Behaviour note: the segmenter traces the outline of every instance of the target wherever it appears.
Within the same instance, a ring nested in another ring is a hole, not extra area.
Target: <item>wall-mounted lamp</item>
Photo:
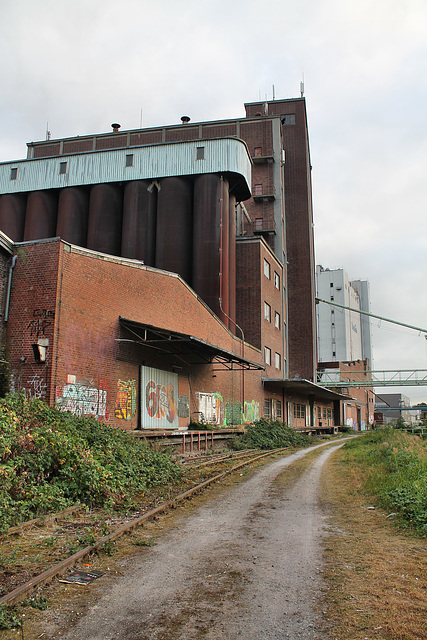
[[[40,338],[36,344],[32,344],[33,351],[34,355],[34,359],[36,363],[45,363],[46,359],[47,349],[49,342],[48,338]]]

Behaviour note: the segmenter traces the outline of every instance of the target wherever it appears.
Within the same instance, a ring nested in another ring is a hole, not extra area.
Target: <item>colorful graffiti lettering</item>
[[[248,424],[259,420],[259,403],[253,400],[250,402],[244,402],[243,421]]]
[[[117,383],[118,388],[117,393],[115,409],[115,417],[122,420],[130,420],[136,413],[136,379],[129,379],[125,381],[119,379]]]
[[[173,384],[163,385],[157,384],[152,380],[146,384],[146,407],[149,416],[153,418],[162,419],[166,418],[168,422],[173,423],[176,415],[177,415],[177,408],[175,396],[175,390]]]
[[[56,387],[56,405],[60,411],[69,411],[78,416],[86,416],[91,415],[99,419],[101,418],[108,420],[108,412],[106,407],[107,399],[107,392],[105,389],[105,383],[100,382],[100,387],[98,388],[83,384],[66,384]]]

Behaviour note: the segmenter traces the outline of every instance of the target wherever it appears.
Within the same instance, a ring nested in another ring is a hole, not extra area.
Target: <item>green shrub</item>
[[[251,448],[266,450],[281,448],[291,446],[303,446],[310,443],[313,440],[308,436],[297,432],[279,420],[273,421],[265,419],[260,419],[249,426],[244,434],[235,437],[231,444],[232,448],[237,450]]]
[[[51,408],[39,399],[30,401],[22,394],[8,396],[0,401],[0,423],[2,427],[0,434],[0,532],[12,525],[44,513],[54,512],[77,502],[90,506],[112,507],[129,503],[133,496],[146,491],[149,487],[174,482],[180,477],[181,471],[167,453],[152,450],[147,444],[134,438],[124,431],[91,418],[79,418],[68,412],[62,412]]]

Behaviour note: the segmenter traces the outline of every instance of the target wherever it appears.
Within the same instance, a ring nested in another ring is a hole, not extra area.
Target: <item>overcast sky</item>
[[[111,122],[118,122],[126,129],[151,126],[179,123],[181,115],[188,114],[192,121],[244,117],[244,102],[271,99],[274,85],[276,99],[298,97],[302,77],[305,83],[313,174],[316,262],[328,268],[343,267],[352,279],[362,278],[370,281],[372,313],[427,329],[427,0],[191,0],[121,0],[0,0],[1,123],[0,162],[26,157],[26,142],[45,139],[47,122],[53,138],[110,131]],[[373,321],[374,369],[427,369],[427,341],[421,334],[383,322]],[[427,399],[427,387],[401,389],[415,402]]]

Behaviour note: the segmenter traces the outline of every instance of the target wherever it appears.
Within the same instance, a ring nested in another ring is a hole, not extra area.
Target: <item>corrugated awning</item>
[[[272,387],[280,387],[299,394],[303,396],[314,396],[314,400],[340,400],[349,399],[349,397],[332,391],[331,390],[304,379],[281,379],[261,378],[265,388]]]
[[[173,356],[189,365],[209,364],[218,365],[219,369],[265,370],[264,366],[194,336],[165,329],[119,317],[119,323],[133,338],[118,339],[122,341],[130,341],[150,349],[163,352],[168,355]]]

